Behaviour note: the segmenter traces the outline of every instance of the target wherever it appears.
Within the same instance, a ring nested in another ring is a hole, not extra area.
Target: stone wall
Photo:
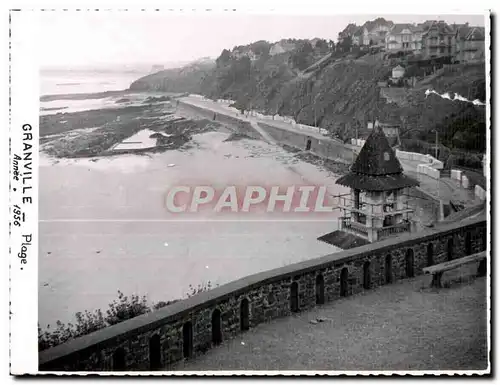
[[[268,124],[259,121],[259,126],[263,128],[270,136],[278,142],[300,150],[306,150],[308,147],[308,140],[311,140],[309,151],[315,155],[335,161],[348,164],[352,163],[353,159],[355,159],[356,155],[353,151],[339,142],[326,137],[321,139],[315,136],[310,136],[305,133],[301,133],[287,130]]]
[[[192,111],[198,115],[206,119],[213,120],[220,123],[224,125],[233,131],[243,134],[251,138],[261,140],[263,139],[261,135],[253,128],[249,122],[246,122],[236,117],[232,117],[226,114],[216,113],[207,109],[196,106],[192,104],[186,103],[179,101],[179,106],[183,109],[188,111]],[[215,120],[213,119],[215,114]]]
[[[423,218],[425,222],[436,222],[444,220],[444,205],[442,200],[435,196],[425,191],[419,187],[413,187],[409,189],[409,195],[408,204],[416,209],[416,213],[419,218]],[[423,212],[424,213],[429,213],[429,216],[424,216]]]
[[[270,124],[260,121],[256,123],[279,144],[286,145],[301,150],[305,150],[307,146],[307,141],[311,139],[311,153],[335,161],[343,163],[350,164],[356,156],[352,149],[348,148],[340,142],[334,140],[326,137],[320,139],[315,136],[311,136],[306,132],[300,132],[283,129],[269,123]],[[236,116],[232,116],[228,114],[215,113],[215,121],[221,123],[234,131],[245,135],[251,138],[259,140],[265,140],[259,132],[251,126],[249,122],[241,120]],[[212,120],[214,116],[214,112],[204,108],[196,106],[192,104],[179,101],[179,105],[184,109],[192,111],[205,118]]]
[[[190,359],[205,352],[218,341],[228,339],[248,328],[275,318],[289,316],[294,311],[300,311],[314,307],[319,299],[327,302],[415,275],[421,274],[423,267],[484,250],[486,246],[486,220],[476,218],[434,229],[387,240],[249,276],[192,297],[151,313],[106,328],[39,353],[40,371],[75,371],[138,370],[169,369],[171,364],[185,358]],[[432,255],[429,259],[429,244],[432,244]],[[386,263],[390,257],[390,266]]]

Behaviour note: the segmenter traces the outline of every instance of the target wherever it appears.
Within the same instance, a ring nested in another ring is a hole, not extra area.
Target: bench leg
[[[486,276],[487,272],[487,262],[486,258],[480,261],[478,268],[477,275],[481,277],[484,276]]]
[[[437,272],[439,273],[434,273],[432,276],[431,287],[436,288],[441,288],[441,280],[443,273],[444,272]]]

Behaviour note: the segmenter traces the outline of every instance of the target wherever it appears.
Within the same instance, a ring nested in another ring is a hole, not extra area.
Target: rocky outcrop
[[[159,91],[179,93],[180,92],[198,93],[200,90],[200,85],[203,80],[214,68],[214,63],[209,61],[204,61],[200,63],[196,62],[181,68],[169,69],[157,72],[143,77],[133,82],[130,86],[130,90],[137,91]]]

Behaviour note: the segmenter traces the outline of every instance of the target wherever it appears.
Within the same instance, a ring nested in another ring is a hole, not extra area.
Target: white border
[[[12,308],[11,337],[15,342],[11,344],[12,363],[11,374],[38,373],[38,359],[36,327],[38,317],[33,317],[33,311],[38,312],[37,297],[38,275],[37,256],[38,246],[36,241],[31,247],[29,263],[22,273],[15,266],[19,267],[18,261],[10,257],[10,263],[15,267],[11,271]],[[32,19],[20,29],[19,34],[13,35],[12,62],[12,124],[10,134],[12,139],[13,153],[20,152],[14,148],[19,145],[19,138],[13,129],[28,121],[34,129],[38,129],[38,74],[36,41],[31,38],[36,35],[36,22]],[[233,2],[217,2],[217,6],[210,8],[220,10],[237,8],[240,13],[269,13],[273,7],[275,13],[286,14],[358,14],[361,8],[365,14],[422,14],[423,9],[432,10],[432,14],[474,14],[483,13],[487,6],[482,7],[477,3],[485,3],[476,1],[474,8],[468,3],[462,6],[456,2],[448,3],[429,1],[419,1],[413,12],[408,11],[408,5],[393,1],[384,4],[364,5],[359,1],[354,5],[349,6],[332,3],[316,6],[310,1],[305,5],[291,4],[287,1],[277,5],[265,1],[264,6],[258,6],[253,1],[251,7],[239,7]],[[422,371],[414,372],[293,372],[289,371],[271,372],[222,372],[202,372],[207,375],[250,375],[254,374],[283,375],[344,374],[354,375],[381,374],[405,374],[422,375]],[[128,8],[131,12],[141,9],[135,3],[131,8],[128,2],[113,1],[111,5],[103,6],[102,2],[88,3],[72,6],[84,9]],[[168,8],[165,4],[157,4],[148,9],[160,8],[164,10],[169,8],[186,10],[196,8],[203,11],[209,7],[204,3],[169,2]],[[38,208],[36,203],[26,215],[35,223],[26,223],[25,230],[37,230]],[[487,84],[487,100],[490,101],[490,54],[488,49],[486,56]],[[481,373],[477,371],[431,371],[424,374],[464,374]],[[62,9],[68,7],[67,3],[44,2],[44,9]],[[22,17],[31,18],[26,14],[33,4],[22,6],[18,0],[11,8],[23,8]],[[34,148],[34,167],[38,167],[38,139]],[[161,375],[161,373],[135,372],[125,372],[119,374],[148,375]],[[11,245],[14,251],[20,242],[13,231]],[[486,44],[489,48],[490,41],[489,34],[490,28],[489,19],[485,24],[487,35]],[[491,133],[488,129],[488,161],[491,150]],[[487,208],[491,209],[490,198],[490,179],[488,179],[488,199]],[[491,107],[489,103],[486,108],[488,123],[491,115]],[[191,374],[200,374],[200,372],[175,372],[174,375]],[[34,189],[33,197],[37,196],[36,178],[33,182]],[[488,285],[488,308],[491,308],[490,289]],[[22,39],[23,44],[14,44],[17,39]],[[149,3],[142,1],[141,6],[148,7]],[[492,333],[488,327],[488,339]],[[17,199],[12,194],[11,201]],[[488,284],[492,282],[488,276]],[[34,349],[28,347],[33,344]]]
[[[16,154],[23,157],[23,125],[30,124],[32,128],[33,139],[29,143],[33,145],[31,149],[32,155],[32,179],[23,184],[21,180],[15,181],[10,174],[10,210],[9,219],[11,223],[10,253],[11,305],[11,374],[32,373],[38,371],[38,354],[35,350],[33,342],[38,340],[37,322],[38,318],[38,169],[39,86],[38,53],[36,37],[38,16],[33,12],[12,12],[11,17],[11,95],[11,122],[10,126],[11,158]],[[17,255],[21,250],[22,234],[31,234],[32,242],[27,251],[27,264],[22,265]],[[17,203],[25,214],[26,222],[19,227],[14,226],[12,208]],[[22,198],[32,196],[33,204],[22,204]],[[19,161],[19,171],[24,174],[25,161]],[[23,195],[23,188],[33,187]]]

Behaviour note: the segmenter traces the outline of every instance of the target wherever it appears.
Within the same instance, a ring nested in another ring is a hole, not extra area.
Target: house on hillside
[[[353,45],[357,45],[358,46],[363,45],[363,29],[364,28],[360,27],[353,33],[352,37],[352,41]]]
[[[314,38],[310,40],[310,43],[313,48],[315,47],[317,42],[322,39],[318,38]]]
[[[292,42],[289,42],[285,40],[275,43],[270,49],[269,54],[272,56],[292,51],[296,48],[296,44]]]
[[[456,46],[455,50],[456,54],[456,60],[463,62],[467,62],[484,58],[485,52],[485,31],[484,27],[469,27],[467,24],[457,29],[455,35]]]
[[[455,33],[454,29],[443,21],[433,21],[428,27],[422,35],[422,52],[425,58],[430,58],[444,56],[454,56],[456,46],[455,39]]]
[[[378,18],[377,20],[371,21],[366,22],[363,26],[363,38],[362,45],[368,45],[385,46],[385,40],[386,36],[390,31],[393,28],[394,24],[392,21],[387,21],[383,18]]]
[[[405,72],[405,68],[400,65],[398,65],[392,69],[392,79],[394,80],[398,80],[402,78],[404,76]]]
[[[339,32],[338,37],[338,43],[340,43],[341,44],[346,38],[351,37],[352,39],[354,32],[356,32],[360,27],[353,23],[350,23],[345,27],[343,31]]]
[[[396,117],[392,116],[381,121],[377,119],[373,122],[368,122],[367,128],[371,131],[375,129],[381,129],[384,133],[391,147],[395,146],[399,144],[399,136],[401,128],[401,123]]]
[[[426,30],[427,26],[424,24],[415,24],[417,25],[412,25],[411,29],[412,31],[412,37],[411,48],[416,54],[420,54],[422,49],[422,41],[423,35]]]
[[[386,51],[415,51],[418,53],[421,49],[423,28],[420,26],[409,24],[395,24],[389,33],[388,32],[385,38],[385,45]]]

